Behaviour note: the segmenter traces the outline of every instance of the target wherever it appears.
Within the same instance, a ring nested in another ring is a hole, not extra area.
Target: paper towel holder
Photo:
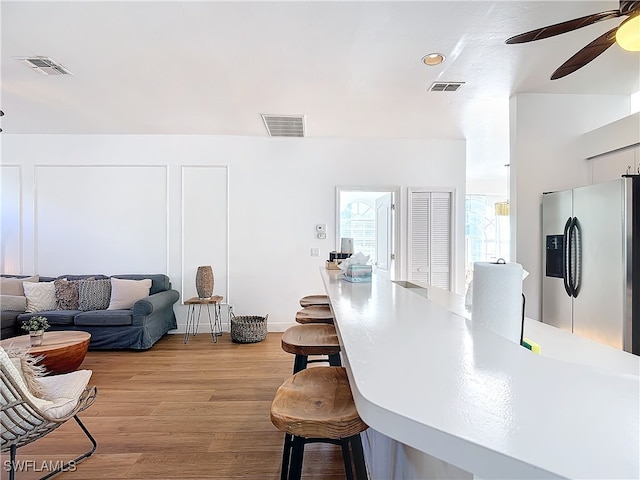
[[[496,264],[506,264],[506,262],[504,258],[499,258],[494,262],[492,263]]]

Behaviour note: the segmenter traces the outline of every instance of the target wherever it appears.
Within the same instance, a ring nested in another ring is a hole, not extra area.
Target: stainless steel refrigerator
[[[635,175],[608,182],[565,191],[544,193],[542,199],[543,262],[542,269],[542,322],[640,356],[640,177]]]

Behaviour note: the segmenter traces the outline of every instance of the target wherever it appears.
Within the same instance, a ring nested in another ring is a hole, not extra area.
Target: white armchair
[[[0,348],[0,366],[2,382],[0,422],[1,452],[10,451],[11,460],[10,473],[10,480],[14,480],[17,448],[32,442],[48,434],[70,419],[74,419],[93,445],[90,450],[41,478],[48,478],[87,458],[94,453],[97,443],[77,415],[93,404],[97,396],[97,388],[87,386],[92,374],[91,370],[81,370],[61,375],[27,378],[27,372],[20,369],[20,357],[11,358],[4,349]]]

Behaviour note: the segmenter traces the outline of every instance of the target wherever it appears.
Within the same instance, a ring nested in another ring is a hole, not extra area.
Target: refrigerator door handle
[[[568,296],[572,297],[572,290],[569,281],[570,274],[571,268],[570,262],[571,254],[569,236],[569,231],[572,221],[572,217],[569,217],[566,223],[564,228],[563,241],[563,271],[562,271],[565,290]]]
[[[573,261],[572,262],[573,271],[571,277],[571,282],[572,296],[577,298],[581,285],[581,261],[582,241],[580,224],[576,216],[573,218],[570,229],[570,234],[572,246]]]

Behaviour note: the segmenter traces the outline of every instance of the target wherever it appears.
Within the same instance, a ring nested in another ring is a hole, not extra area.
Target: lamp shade
[[[640,14],[633,17],[626,19],[617,30],[616,35],[616,40],[620,47],[629,51],[640,51]]]
[[[201,299],[209,298],[213,295],[214,280],[213,271],[211,266],[199,266],[197,270],[196,277],[196,288],[198,296]]]

